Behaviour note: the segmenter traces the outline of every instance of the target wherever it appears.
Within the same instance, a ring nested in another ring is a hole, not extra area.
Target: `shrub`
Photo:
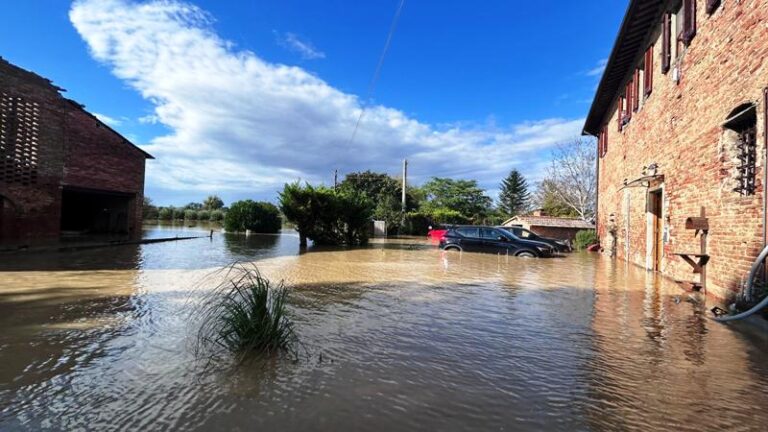
[[[352,245],[365,244],[368,239],[368,231],[374,204],[358,191],[341,189],[337,191],[326,187],[314,187],[308,184],[302,186],[298,183],[286,184],[279,197],[281,209],[286,219],[296,227],[300,237],[300,246],[307,246],[307,239],[311,239],[316,244],[332,245],[345,244]]]
[[[582,250],[591,245],[598,243],[597,236],[595,230],[583,230],[577,232],[575,236],[574,243],[574,248],[578,250]]]
[[[438,208],[429,209],[426,214],[433,224],[437,225],[440,224],[465,224],[470,223],[470,219],[458,211],[447,208],[438,207]]]
[[[209,220],[212,221],[218,222],[223,220],[224,218],[224,212],[220,210],[214,210],[210,212]]]
[[[297,341],[293,325],[286,312],[289,290],[281,283],[275,286],[254,267],[247,268],[239,264],[234,264],[227,269],[227,280],[218,286],[205,300],[201,309],[194,312],[202,318],[202,324],[198,333],[198,349],[208,346],[220,347],[244,360],[249,354],[264,355],[291,350]]]
[[[273,204],[265,202],[257,202],[250,200],[234,202],[224,217],[224,226],[227,231],[236,232],[242,232],[248,230],[260,233],[277,233],[281,227],[281,221],[279,211]]]
[[[189,221],[193,221],[198,219],[198,212],[194,210],[189,209],[184,211],[184,219]]]
[[[210,218],[210,211],[206,210],[201,210],[197,212],[197,216],[198,220],[205,221],[209,220]]]
[[[173,219],[173,209],[171,208],[164,207],[159,209],[158,216],[159,219],[168,221]]]

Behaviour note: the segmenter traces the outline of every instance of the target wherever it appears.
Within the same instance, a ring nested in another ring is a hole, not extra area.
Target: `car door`
[[[483,248],[482,240],[480,237],[480,229],[477,227],[461,227],[454,230],[462,236],[460,244],[464,251],[473,252],[481,251]]]
[[[481,228],[480,231],[481,238],[483,239],[483,250],[492,253],[500,253],[504,254],[513,252],[514,248],[513,244],[507,236],[499,230],[492,228]]]

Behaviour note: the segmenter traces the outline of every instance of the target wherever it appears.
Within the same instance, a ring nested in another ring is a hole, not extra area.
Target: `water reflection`
[[[285,430],[489,430],[649,430],[731,428],[759,429],[768,419],[757,407],[766,406],[766,342],[762,335],[738,332],[705,319],[703,306],[687,302],[675,287],[640,270],[579,253],[560,260],[529,260],[487,255],[441,253],[420,239],[377,241],[361,249],[317,248],[300,254],[297,237],[288,230],[279,236],[223,236],[184,242],[144,245],[122,255],[76,254],[51,262],[3,262],[0,287],[0,429],[179,429],[218,430],[266,428]],[[247,368],[201,373],[190,350],[192,305],[203,288],[195,288],[212,270],[235,260],[253,260],[269,278],[284,280],[293,287],[291,312],[309,355],[299,363],[273,362]],[[154,227],[145,235],[164,235],[173,228]]]

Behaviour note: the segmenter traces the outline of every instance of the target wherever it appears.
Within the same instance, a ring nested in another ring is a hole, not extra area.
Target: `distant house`
[[[43,77],[13,65],[0,57],[0,243],[28,243],[49,239],[56,239],[63,233],[86,233],[139,235],[144,186],[145,160],[152,157],[88,112],[79,104],[62,96],[62,90]]]
[[[583,230],[595,229],[594,224],[575,218],[571,218],[548,216],[541,210],[536,210],[527,215],[516,216],[505,221],[502,226],[518,226],[529,230],[542,236],[547,237],[566,240],[574,240],[576,233]]]

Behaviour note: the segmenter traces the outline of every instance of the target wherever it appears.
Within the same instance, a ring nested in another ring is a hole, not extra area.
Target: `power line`
[[[373,76],[369,84],[368,93],[366,99],[371,99],[375,90],[376,85],[381,73],[386,55],[389,49],[403,9],[405,4],[405,0],[401,0],[398,6],[392,21],[386,41],[378,62]],[[348,145],[352,144],[355,138],[365,112],[365,108],[361,103],[361,109]]]

